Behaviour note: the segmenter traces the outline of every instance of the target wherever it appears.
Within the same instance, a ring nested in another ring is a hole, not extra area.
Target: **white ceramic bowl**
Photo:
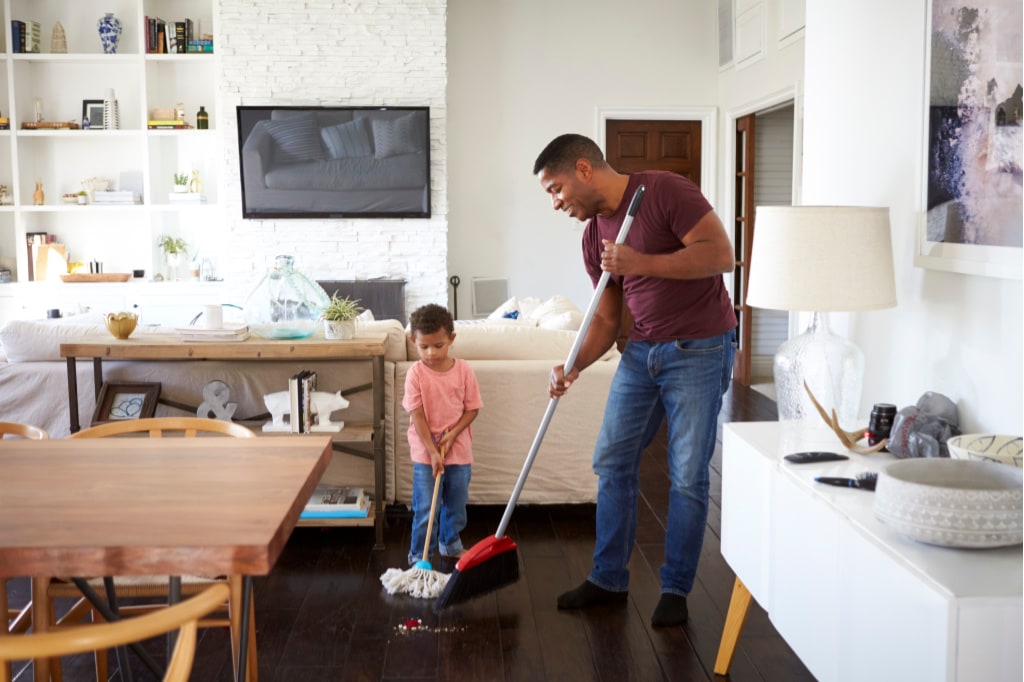
[[[875,493],[874,512],[879,520],[896,531],[920,542],[950,547],[987,548],[1021,544],[1024,537],[1024,471],[991,462],[938,458],[916,458],[895,462],[880,472]]]
[[[965,434],[948,438],[947,443],[951,458],[970,460],[992,461],[1020,468],[1024,465],[1024,438],[1019,436],[988,434]]]

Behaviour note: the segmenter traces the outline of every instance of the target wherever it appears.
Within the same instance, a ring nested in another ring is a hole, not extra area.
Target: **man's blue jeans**
[[[464,549],[459,535],[467,523],[466,509],[472,465],[446,465],[441,481],[434,526],[431,534],[429,558],[439,552],[446,556],[454,556]],[[414,513],[409,560],[410,565],[422,559],[434,487],[434,479],[431,466],[414,462],[412,507]]]
[[[626,345],[612,384],[593,460],[594,471],[599,477],[594,565],[589,581],[607,590],[626,591],[629,584],[628,564],[635,540],[638,506],[639,469],[642,453],[658,432],[663,418],[667,418],[669,480],[670,484],[669,509],[665,541],[665,561],[660,570],[662,592],[686,596],[692,589],[706,525],[709,493],[709,464],[715,448],[717,423],[723,396],[730,383],[735,351],[733,330],[711,338],[657,343],[631,341]]]

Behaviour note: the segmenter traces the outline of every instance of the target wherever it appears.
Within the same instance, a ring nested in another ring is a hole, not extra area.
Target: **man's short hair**
[[[548,144],[536,159],[533,170],[534,176],[545,169],[552,173],[560,173],[574,169],[577,161],[582,158],[588,160],[594,168],[599,168],[606,165],[602,151],[594,141],[582,135],[576,134],[564,134],[557,137]]]
[[[454,322],[451,314],[446,308],[437,304],[427,304],[416,309],[410,316],[409,332],[412,337],[418,332],[422,334],[432,334],[443,329],[450,335],[454,333]]]

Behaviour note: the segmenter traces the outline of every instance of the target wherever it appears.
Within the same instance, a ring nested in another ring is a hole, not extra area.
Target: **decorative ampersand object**
[[[207,382],[202,391],[204,400],[197,410],[197,416],[201,418],[214,418],[227,421],[231,421],[237,407],[237,403],[230,403],[230,389],[225,382],[218,380]]]

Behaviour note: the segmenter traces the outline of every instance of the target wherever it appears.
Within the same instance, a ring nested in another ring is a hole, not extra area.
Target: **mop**
[[[388,594],[405,593],[417,598],[430,599],[437,598],[447,585],[451,575],[432,570],[432,566],[428,559],[430,547],[430,543],[441,479],[443,473],[439,472],[435,477],[435,481],[422,559],[416,562],[413,567],[406,570],[394,568],[388,569],[381,577],[381,581]],[[441,454],[442,462],[445,457],[445,450],[442,446]]]

